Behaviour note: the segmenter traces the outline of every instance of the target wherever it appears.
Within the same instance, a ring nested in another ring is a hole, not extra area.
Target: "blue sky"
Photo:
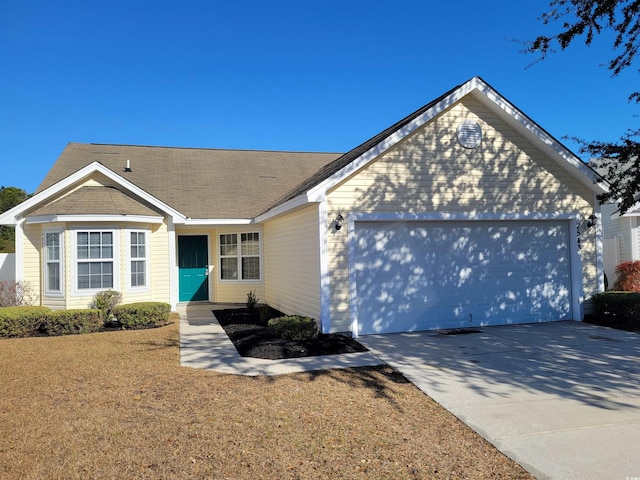
[[[16,186],[33,193],[68,142],[334,152],[346,152],[446,91],[478,74],[555,137],[576,136],[587,139],[615,140],[636,123],[637,106],[628,104],[627,96],[636,89],[636,67],[613,79],[602,65],[612,56],[611,45],[604,37],[589,49],[577,44],[530,67],[536,57],[523,54],[519,41],[547,31],[538,18],[548,7],[548,1],[488,1],[428,2],[417,0],[324,0],[320,2],[273,0],[223,2],[200,0],[111,1],[0,0],[0,185]]]

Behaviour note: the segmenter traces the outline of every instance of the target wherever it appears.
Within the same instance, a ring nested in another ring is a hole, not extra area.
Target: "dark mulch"
[[[297,341],[286,340],[279,337],[261,321],[259,312],[255,310],[250,312],[247,308],[237,309],[215,310],[213,312],[216,318],[234,344],[239,354],[244,357],[250,357],[274,360],[279,359],[361,352],[367,351],[367,349],[350,337],[338,334],[319,334],[315,340]],[[272,310],[271,318],[282,315],[282,313]]]

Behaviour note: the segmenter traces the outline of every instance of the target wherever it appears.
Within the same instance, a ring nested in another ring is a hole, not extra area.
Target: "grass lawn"
[[[178,322],[161,328],[60,337],[0,340],[0,479],[162,478],[167,479],[374,479],[533,478],[424,394],[388,368],[336,370],[271,377],[243,377],[179,367]]]

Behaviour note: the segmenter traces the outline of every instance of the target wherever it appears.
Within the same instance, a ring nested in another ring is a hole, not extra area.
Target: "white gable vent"
[[[460,144],[466,148],[475,148],[479,146],[482,140],[482,130],[480,125],[476,121],[467,119],[461,122],[457,129],[457,137]]]

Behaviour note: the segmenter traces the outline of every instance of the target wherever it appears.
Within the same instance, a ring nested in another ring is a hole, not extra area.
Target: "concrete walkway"
[[[640,335],[576,322],[555,322],[551,323],[480,328],[480,333],[445,335],[434,332],[365,336],[357,339],[377,355],[403,374],[418,387],[538,478],[567,479],[621,479],[640,478]]]
[[[317,370],[381,365],[385,363],[369,352],[299,358],[295,359],[271,360],[241,357],[228,337],[213,315],[212,310],[228,308],[238,308],[239,305],[204,304],[179,305],[177,310],[180,315],[180,361],[182,366],[218,371],[223,373],[252,376],[263,375],[274,375]]]

